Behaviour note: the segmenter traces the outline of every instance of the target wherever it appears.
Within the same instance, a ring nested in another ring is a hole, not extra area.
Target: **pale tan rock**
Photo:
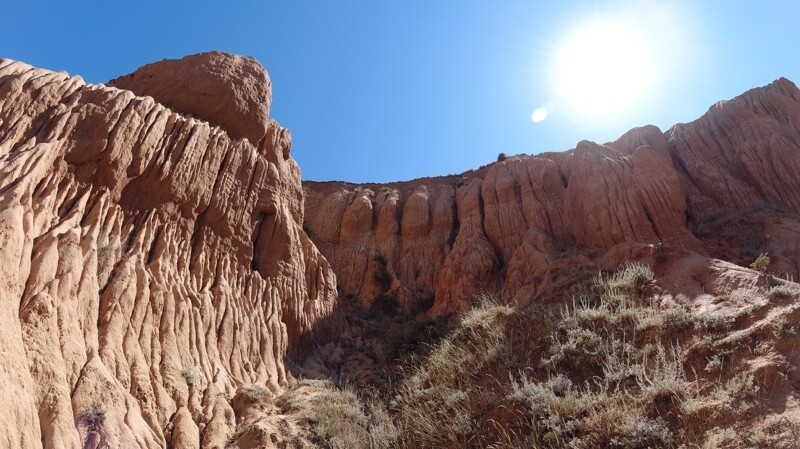
[[[199,429],[188,409],[182,406],[176,413],[173,423],[173,428],[171,436],[171,444],[174,449],[200,449],[200,437]]]
[[[132,73],[109,81],[108,85],[131,91],[139,96],[149,96],[170,109],[199,118],[223,129],[233,138],[246,138],[257,146],[267,132],[269,111],[272,99],[270,78],[265,68],[253,58],[215,51],[191,55],[180,59],[159,61],[141,67]]]
[[[335,301],[335,278],[328,264],[302,230],[303,200],[298,167],[289,156],[290,133],[266,118],[268,98],[260,106],[263,116],[260,147],[245,139],[233,140],[227,131],[173,111],[151,99],[118,88],[84,84],[82,80],[2,58],[0,66],[0,252],[3,261],[0,301],[7,310],[0,327],[0,367],[5,375],[0,392],[7,405],[0,410],[0,446],[19,448],[70,448],[93,447],[161,448],[169,441],[176,447],[224,447],[237,419],[227,401],[240,385],[255,383],[279,392],[289,383],[284,360],[311,339],[315,324],[329,316]]]

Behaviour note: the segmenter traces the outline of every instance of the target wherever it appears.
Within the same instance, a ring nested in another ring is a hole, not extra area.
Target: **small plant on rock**
[[[79,415],[79,420],[87,426],[89,432],[96,432],[104,422],[106,417],[106,411],[103,406],[97,403],[94,403]]]
[[[763,274],[765,274],[769,266],[770,262],[770,258],[768,253],[762,253],[750,264],[750,268]]]
[[[199,377],[195,369],[191,367],[187,367],[181,371],[181,375],[184,379],[187,385],[191,387],[197,384]]]
[[[98,238],[97,243],[97,271],[98,277],[106,276],[111,272],[119,245],[105,238]]]

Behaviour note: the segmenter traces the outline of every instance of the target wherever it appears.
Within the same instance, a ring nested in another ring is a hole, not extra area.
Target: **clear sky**
[[[10,0],[4,3],[0,42],[0,56],[21,60],[37,66],[82,75],[88,82],[104,82],[149,62],[214,49],[255,57],[267,67],[273,82],[272,116],[293,131],[293,155],[300,164],[304,179],[379,182],[458,173],[492,162],[500,151],[509,154],[567,150],[583,139],[608,142],[632,127],[653,123],[664,130],[676,123],[694,120],[716,101],[729,98],[783,76],[800,83],[800,1],[521,1],[423,0],[269,1],[51,2]],[[609,54],[607,47],[621,48]]]

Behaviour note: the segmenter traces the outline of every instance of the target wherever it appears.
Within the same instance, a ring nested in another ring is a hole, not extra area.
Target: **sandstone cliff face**
[[[464,310],[467,299],[482,292],[499,292],[502,297],[518,302],[530,301],[539,292],[569,280],[573,271],[613,266],[630,258],[664,260],[671,252],[688,250],[748,265],[761,251],[772,254],[771,271],[800,277],[800,216],[800,90],[788,80],[783,79],[712,107],[706,115],[693,123],[677,125],[664,133],[652,126],[634,129],[616,141],[602,145],[584,141],[568,152],[514,157],[461,175],[386,184],[304,183],[306,203],[305,227],[337,274],[340,295],[357,296],[366,305],[382,295],[392,296],[408,307],[419,301],[435,298],[430,314],[439,315]]]
[[[263,132],[257,140],[231,139],[231,131],[174,112],[151,98],[103,85],[86,85],[80,78],[38,69],[16,61],[0,59],[0,260],[0,300],[5,313],[0,320],[1,373],[0,446],[18,448],[71,448],[90,447],[161,448],[224,447],[239,418],[227,401],[240,385],[255,383],[277,392],[288,383],[283,359],[307,340],[314,326],[332,311],[336,281],[329,265],[303,231],[303,199],[298,168],[289,155],[289,133],[263,114]]]

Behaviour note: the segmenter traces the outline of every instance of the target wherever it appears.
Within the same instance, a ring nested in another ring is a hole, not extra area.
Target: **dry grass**
[[[104,424],[106,417],[106,410],[101,404],[95,403],[88,408],[80,413],[78,418],[87,428],[88,432],[95,432]]]
[[[387,449],[395,447],[400,434],[399,430],[376,395],[364,391],[360,396],[350,388],[337,389],[329,382],[310,380],[303,380],[294,388],[277,397],[275,402],[284,413],[297,413],[302,415],[316,437],[316,442],[320,447],[332,449]],[[304,390],[303,386],[310,386],[314,394],[309,395],[309,390]]]
[[[544,310],[518,310],[486,300],[463,318],[459,327],[431,351],[391,404],[403,430],[402,447],[586,448],[607,447],[625,448],[699,446],[706,444],[706,419],[725,406],[743,414],[752,410],[755,388],[751,378],[714,381],[715,388],[707,388],[686,372],[683,363],[685,355],[679,341],[671,339],[694,330],[698,320],[688,308],[680,306],[660,306],[650,301],[644,293],[653,279],[653,272],[644,265],[630,264],[608,277],[597,277],[594,294],[575,299],[571,305],[555,313]]]
[[[648,291],[652,291],[653,272],[642,264],[627,264],[614,274],[596,277],[593,291],[576,298],[568,305],[553,309],[534,307],[519,310],[484,297],[478,306],[464,316],[456,328],[418,360],[385,406],[373,398],[365,402],[352,392],[342,391],[319,397],[313,414],[314,429],[327,447],[472,448],[624,448],[719,447],[731,444],[732,424],[748,422],[759,410],[759,387],[753,376],[727,370],[742,343],[727,338],[737,317],[706,313],[698,316],[688,306],[660,304]],[[775,327],[776,335],[796,332],[788,322]]]

